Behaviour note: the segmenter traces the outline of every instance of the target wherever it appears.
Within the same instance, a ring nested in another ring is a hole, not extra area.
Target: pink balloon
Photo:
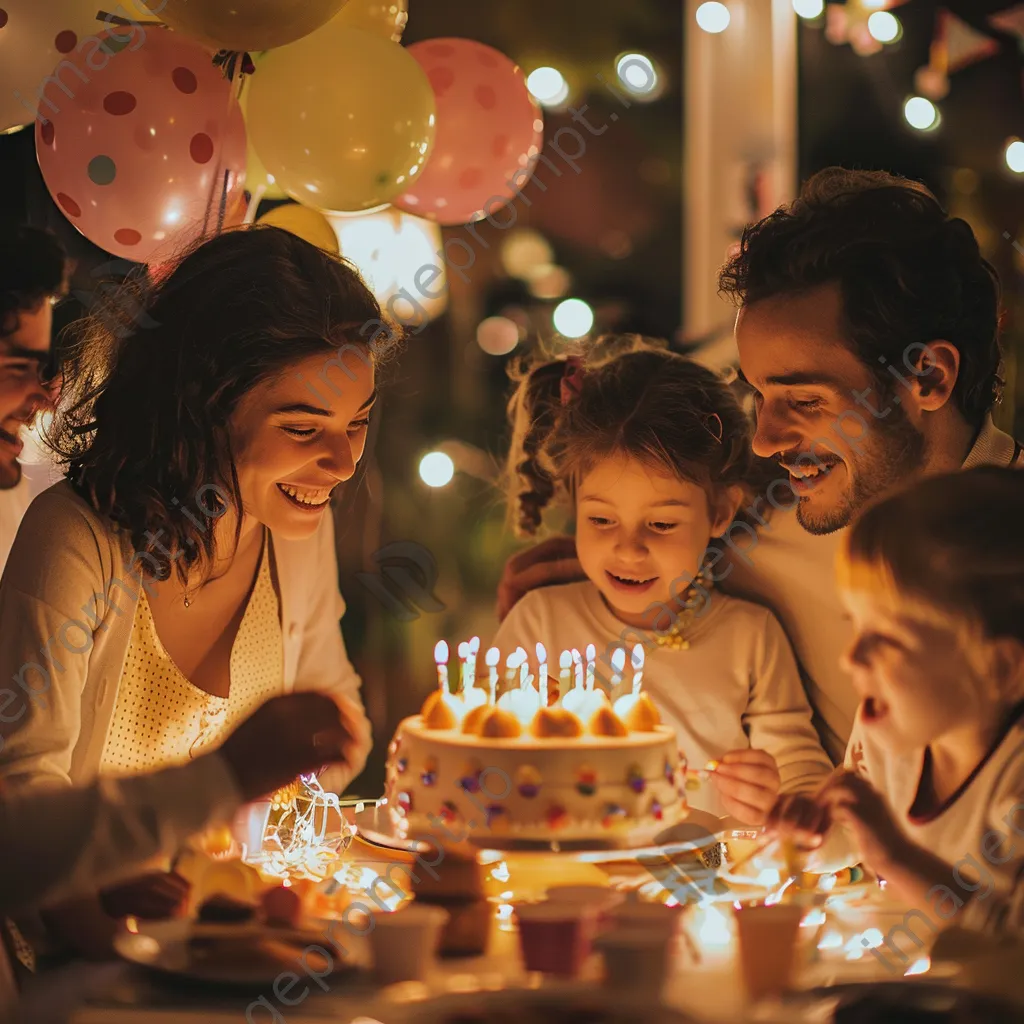
[[[407,212],[450,226],[469,222],[492,214],[513,199],[524,186],[536,163],[542,142],[543,120],[527,89],[522,70],[501,52],[476,41],[458,38],[440,38],[409,45],[408,50],[426,72],[435,93],[437,115],[435,143],[428,161],[412,187],[392,203]]]
[[[48,189],[66,217],[85,237],[114,255],[141,262],[171,258],[174,252],[216,229],[222,204],[227,227],[242,220],[246,141],[244,122],[232,85],[212,63],[210,51],[165,29],[149,28],[138,45],[124,33],[100,32],[90,48],[82,47],[68,59],[76,68],[60,67],[60,84],[51,82],[41,103],[35,129],[37,158]]]

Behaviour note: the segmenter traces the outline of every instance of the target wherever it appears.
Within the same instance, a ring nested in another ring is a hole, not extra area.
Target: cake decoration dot
[[[666,758],[664,765],[664,776],[667,782],[672,783],[675,781],[675,769],[670,759]]]
[[[584,796],[592,796],[596,792],[597,784],[597,774],[593,769],[588,766],[582,766],[577,770],[576,787],[577,791]]]
[[[569,819],[569,815],[565,808],[556,804],[549,807],[545,815],[545,822],[550,829],[555,830],[565,827],[568,823]]]
[[[501,804],[492,804],[487,806],[486,811],[486,823],[489,828],[497,830],[501,830],[508,825],[507,816],[507,811]]]
[[[400,774],[404,774],[408,767],[408,758],[402,757],[397,759],[395,763],[397,772]]]
[[[403,815],[411,812],[413,808],[413,802],[412,795],[406,791],[402,791],[397,794],[396,801],[397,806]]]
[[[432,786],[436,783],[438,766],[436,758],[429,758],[425,764],[423,772],[421,774],[421,782],[426,787]]]
[[[444,824],[450,824],[456,822],[459,817],[459,812],[455,803],[451,801],[443,801],[440,811],[439,817]]]
[[[618,804],[611,803],[606,805],[602,819],[602,825],[606,828],[611,828],[626,816],[626,810]]]
[[[516,784],[519,795],[526,799],[535,799],[541,790],[542,778],[538,770],[530,765],[522,765],[516,771]]]
[[[654,820],[661,821],[663,818],[663,809],[658,799],[653,799],[650,808],[650,813]]]
[[[468,762],[464,765],[461,777],[456,781],[459,788],[468,793],[477,793],[480,789],[480,769],[479,765],[473,762]]]
[[[640,766],[635,764],[630,766],[627,773],[627,783],[634,793],[641,794],[645,791],[647,783]]]

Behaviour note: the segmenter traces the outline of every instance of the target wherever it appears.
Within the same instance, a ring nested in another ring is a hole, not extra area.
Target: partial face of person
[[[894,602],[866,589],[840,589],[842,600],[853,627],[853,639],[840,664],[850,675],[860,703],[857,715],[864,728],[896,752],[924,747],[971,719],[984,688],[957,632],[894,607]]]
[[[338,357],[327,351],[294,363],[275,379],[256,386],[242,399],[231,420],[231,434],[245,515],[269,528],[276,536],[299,541],[315,532],[328,509],[332,490],[352,477],[364,450],[370,413],[376,397],[373,364],[351,349],[341,356],[347,375],[333,369],[326,384],[320,376],[327,362]]]
[[[925,437],[904,411],[912,388],[893,377],[892,389],[881,395],[868,369],[844,342],[841,290],[831,283],[797,295],[769,298],[744,307],[737,318],[736,337],[743,376],[755,391],[757,422],[752,448],[760,457],[776,459],[787,473],[798,502],[798,521],[811,534],[826,534],[845,527],[870,501],[922,470],[926,454]],[[906,381],[915,379],[906,366],[895,367]]]
[[[35,309],[19,312],[13,332],[0,339],[0,489],[10,489],[21,481],[21,468],[18,458],[24,445],[18,434],[23,427],[31,423],[39,410],[49,404],[51,396],[41,381],[41,370],[48,362],[51,349],[52,307],[49,300],[43,300]]]
[[[620,455],[602,460],[581,478],[578,489],[576,547],[585,574],[598,588],[611,610],[625,623],[646,628],[666,628],[665,613],[650,610],[657,602],[674,608],[696,570],[712,535],[721,527],[714,518],[703,489],[668,472]]]

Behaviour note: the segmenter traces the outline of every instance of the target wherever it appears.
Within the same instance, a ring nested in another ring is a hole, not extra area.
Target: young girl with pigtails
[[[779,793],[814,791],[832,769],[819,743],[791,648],[776,618],[765,608],[711,590],[729,569],[715,573],[710,542],[723,533],[748,494],[751,460],[748,422],[727,386],[711,372],[653,342],[633,337],[600,339],[583,357],[535,360],[514,370],[517,387],[508,407],[513,435],[507,465],[512,516],[519,536],[535,536],[547,507],[563,503],[575,517],[576,547],[587,580],[535,590],[518,603],[501,626],[493,644],[505,653],[542,642],[556,664],[561,652],[596,646],[599,682],[612,701],[629,691],[634,648],[643,646],[643,685],[692,766],[716,762],[710,784],[688,794],[692,807],[754,826],[763,824]]]

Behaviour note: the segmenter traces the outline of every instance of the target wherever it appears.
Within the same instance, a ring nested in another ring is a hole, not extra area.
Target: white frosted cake
[[[559,701],[548,701],[544,681],[540,692],[527,685],[509,689],[497,702],[492,684],[490,700],[482,689],[465,688],[462,696],[450,694],[445,686],[430,695],[420,714],[401,721],[389,749],[386,772],[386,794],[391,817],[402,834],[452,842],[468,837],[476,842],[502,838],[536,841],[598,841],[621,845],[642,845],[686,815],[685,766],[673,730],[661,724],[654,704],[638,688],[612,705],[600,688],[569,690]]]

